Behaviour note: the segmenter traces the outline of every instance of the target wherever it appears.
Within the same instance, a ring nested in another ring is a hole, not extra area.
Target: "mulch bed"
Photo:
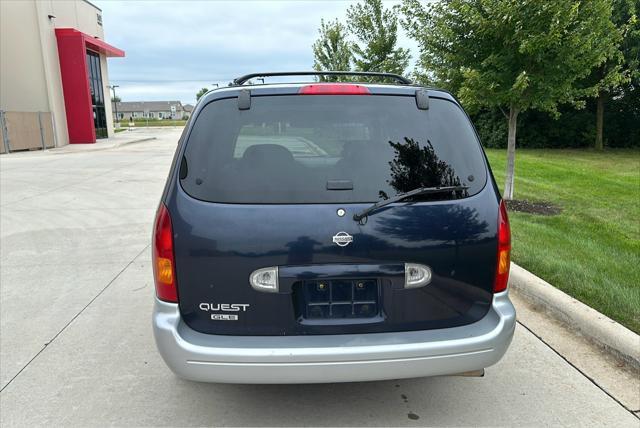
[[[509,211],[523,212],[526,213],[547,216],[551,216],[560,214],[562,210],[559,206],[553,204],[547,201],[536,201],[536,202],[524,200],[506,200],[506,205]]]

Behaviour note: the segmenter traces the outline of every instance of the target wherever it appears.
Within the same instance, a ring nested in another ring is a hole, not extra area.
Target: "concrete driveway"
[[[86,426],[105,425],[322,425],[335,426],[510,425],[639,426],[639,420],[527,330],[519,325],[512,345],[502,362],[488,369],[484,378],[461,378],[449,377],[348,384],[273,386],[202,384],[179,380],[167,368],[155,350],[149,318],[154,294],[150,261],[151,225],[180,130],[151,130],[135,134],[156,136],[156,140],[87,152],[70,151],[5,155],[0,158],[0,212],[1,216],[0,277],[0,425],[5,426],[60,425]]]

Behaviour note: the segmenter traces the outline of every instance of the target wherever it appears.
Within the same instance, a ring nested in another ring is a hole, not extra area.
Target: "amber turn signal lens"
[[[165,258],[159,257],[157,260],[157,280],[162,283],[167,284],[173,284],[173,270],[171,260]]]
[[[501,250],[499,254],[498,270],[498,274],[501,275],[506,274],[509,272],[510,264],[510,251],[508,250]]]

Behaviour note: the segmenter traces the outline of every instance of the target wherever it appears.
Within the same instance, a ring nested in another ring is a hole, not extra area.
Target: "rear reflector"
[[[158,298],[164,301],[178,303],[175,271],[175,263],[173,245],[173,234],[171,220],[169,213],[165,205],[161,203],[158,209],[156,216],[153,237],[153,264],[156,292]]]
[[[370,95],[370,92],[368,88],[357,84],[333,83],[321,83],[317,84],[309,85],[301,87],[298,93],[301,95]]]
[[[511,248],[510,233],[510,228],[506,208],[504,201],[501,201],[499,209],[498,228],[498,237],[497,260],[496,273],[493,291],[496,293],[501,292],[506,290],[509,276],[510,264],[510,252]]]

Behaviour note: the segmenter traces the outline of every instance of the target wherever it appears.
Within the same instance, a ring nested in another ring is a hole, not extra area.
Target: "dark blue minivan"
[[[231,86],[210,91],[200,99],[180,139],[155,221],[153,261],[156,291],[153,325],[157,347],[168,366],[180,377],[198,381],[234,383],[307,383],[360,381],[461,374],[479,374],[502,358],[512,340],[516,315],[507,293],[510,258],[510,231],[505,208],[474,128],[458,102],[446,91],[417,86],[401,76],[377,73],[322,72],[320,82],[252,85],[250,78],[318,74],[314,72],[252,74],[235,80]]]

